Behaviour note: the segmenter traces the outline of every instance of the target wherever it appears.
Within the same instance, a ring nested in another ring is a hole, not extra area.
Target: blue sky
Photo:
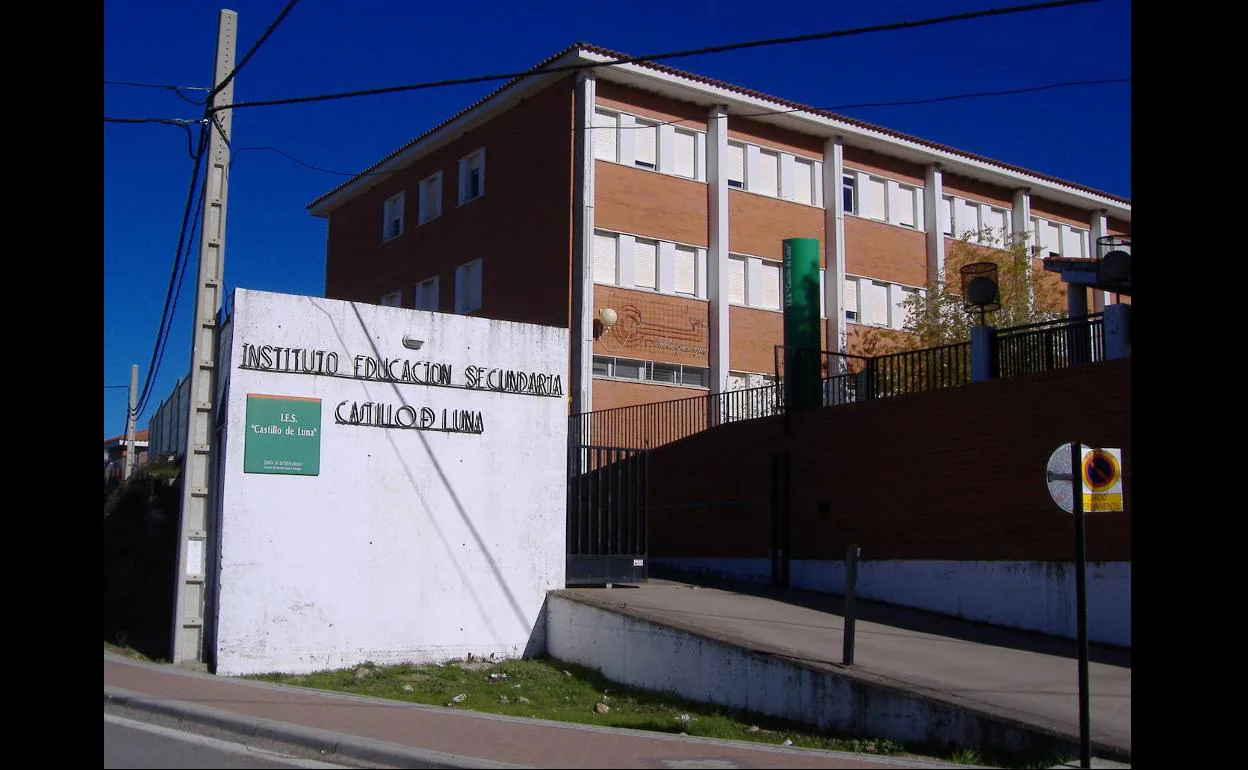
[[[769,3],[719,2],[494,2],[436,4],[395,0],[302,0],[237,77],[235,100],[259,100],[522,70],[578,40],[635,55],[870,25],[1021,4],[1026,0],[773,0]],[[1102,0],[1096,3],[900,31],[672,60],[669,65],[819,107],[1011,89],[1066,81],[1130,77],[1130,0]],[[326,223],[306,212],[307,203],[347,178],[302,167],[274,152],[240,148],[270,145],[314,166],[341,172],[356,172],[499,85],[480,84],[320,103],[239,110],[235,113],[225,259],[226,286],[320,296],[324,289]],[[183,130],[169,125],[104,125],[104,385],[127,385],[133,363],[146,378],[166,293],[192,164]],[[1130,84],[1109,84],[915,106],[844,109],[844,114],[1113,193],[1130,197]],[[104,7],[104,79],[210,87],[219,9],[238,11],[239,52],[247,51],[284,6],[286,0],[246,0],[235,2],[109,0]],[[169,340],[140,429],[188,368],[195,273],[193,261],[181,289]],[[104,86],[104,116],[198,119],[202,110],[162,90]],[[104,438],[125,428],[126,390],[104,389]]]

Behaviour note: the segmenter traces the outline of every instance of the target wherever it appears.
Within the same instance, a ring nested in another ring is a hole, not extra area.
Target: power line
[[[136,87],[142,87],[175,91],[175,92],[183,90],[190,91],[201,91],[208,92],[212,89],[205,87],[198,87],[168,84],[157,84],[128,81],[108,80],[103,81],[105,85],[116,85]]]
[[[1023,88],[995,91],[969,93],[938,97],[885,102],[849,104],[816,109],[829,111],[876,107],[904,106],[933,103],[963,99],[1021,94],[1059,88],[1092,85],[1127,83],[1132,82],[1130,78],[1104,79],[1073,81]]]
[[[649,62],[747,49],[853,36],[877,32],[900,30],[981,18],[1098,2],[1103,0],[1054,0],[1047,2],[955,14],[912,21],[897,22],[794,36],[773,38],[638,56],[622,56],[606,62],[580,63],[516,72],[450,79],[360,90],[281,99],[240,102],[214,107],[210,111],[314,102],[420,90],[501,80],[517,80],[555,73],[581,71],[639,62]]]
[[[153,123],[180,126],[185,126],[203,123],[203,119],[152,118],[121,118],[104,116],[103,121],[110,123],[137,124]]]
[[[291,0],[287,4],[252,47],[245,54],[229,74],[208,93],[207,102],[211,102],[214,97],[227,86],[293,9],[298,4],[299,0]],[[223,107],[211,108],[206,112],[211,113],[230,107],[227,105]]]
[[[119,388],[123,389],[127,389],[130,387],[127,385],[105,385],[103,389],[114,389]]]

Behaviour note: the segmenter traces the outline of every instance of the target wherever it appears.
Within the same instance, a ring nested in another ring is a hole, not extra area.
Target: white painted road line
[[[331,768],[337,770],[351,770],[346,766],[306,759],[188,732],[150,724],[105,713],[103,721],[131,729],[143,731],[180,741],[201,746],[225,753],[262,758],[272,761],[281,762],[293,767],[304,768]]]

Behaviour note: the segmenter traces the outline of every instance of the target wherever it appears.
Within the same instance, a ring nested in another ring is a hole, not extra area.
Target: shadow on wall
[[[103,628],[105,641],[128,647],[153,660],[170,660],[177,541],[179,536],[180,476],[173,478],[173,470],[157,468],[142,469],[114,490],[104,503],[103,530]]]

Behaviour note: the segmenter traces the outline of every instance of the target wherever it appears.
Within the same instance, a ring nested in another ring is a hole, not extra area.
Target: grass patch
[[[162,663],[167,662],[162,660],[150,658],[134,649],[129,647],[104,641],[104,651],[109,652],[144,662],[155,663]]]
[[[1040,760],[981,758],[977,752],[925,751],[917,747],[906,747],[885,739],[819,731],[807,725],[627,687],[605,679],[598,671],[548,658],[526,660],[486,661],[455,661],[442,665],[399,665],[382,667],[368,662],[351,668],[296,675],[273,673],[246,677],[270,682],[511,716],[611,727],[646,730],[710,738],[743,740],[775,745],[891,756],[934,757],[969,764],[991,763],[998,767],[1050,767],[1062,760],[1039,764]]]

